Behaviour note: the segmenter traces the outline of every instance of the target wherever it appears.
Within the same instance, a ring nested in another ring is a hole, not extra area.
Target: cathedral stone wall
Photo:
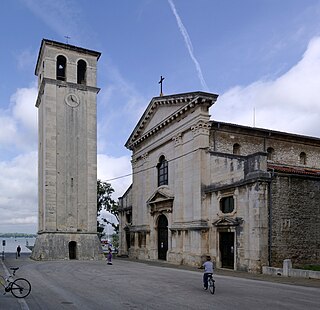
[[[281,267],[284,259],[291,259],[294,266],[298,266],[306,264],[319,264],[320,258],[320,178],[302,176],[275,174],[272,180],[272,232],[271,255],[272,261],[271,265],[275,267]]]
[[[314,142],[314,138],[310,139],[304,136],[293,135],[260,129],[245,127],[236,125],[213,122],[211,123],[210,140],[210,148],[215,151],[219,152],[232,154],[234,144],[239,144],[240,148],[239,155],[247,155],[259,152],[267,152],[269,147],[274,150],[272,161],[278,163],[290,165],[314,167],[319,167],[320,157],[320,148],[319,143],[315,144]],[[303,151],[306,155],[306,163],[301,163],[300,155]]]
[[[209,185],[203,188],[204,192],[210,195],[210,203],[208,207],[208,211],[209,223],[215,223],[220,221],[224,225],[213,225],[210,229],[209,233],[215,235],[214,242],[210,242],[210,254],[215,260],[218,267],[222,266],[221,258],[219,252],[216,248],[219,243],[219,233],[228,231],[234,232],[235,236],[234,250],[237,258],[235,264],[235,269],[253,272],[260,272],[262,265],[267,264],[268,254],[268,182],[271,176],[267,171],[267,162],[265,153],[259,153],[248,156],[244,156],[214,152],[210,152],[210,168],[209,172],[210,178]],[[221,208],[221,202],[224,197],[233,197],[234,203],[234,210],[229,213],[223,212]]]

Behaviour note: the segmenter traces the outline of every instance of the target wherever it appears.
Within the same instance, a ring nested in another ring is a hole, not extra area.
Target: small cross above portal
[[[69,38],[70,39],[72,38],[68,36],[64,36],[66,39],[66,44],[70,43],[69,42]]]
[[[160,97],[164,96],[163,95],[163,91],[162,88],[164,77],[161,76],[160,79],[159,83],[160,85]]]

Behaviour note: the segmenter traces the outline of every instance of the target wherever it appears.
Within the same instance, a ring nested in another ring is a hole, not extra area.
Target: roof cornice
[[[96,57],[98,61],[102,53],[95,51],[76,46],[59,42],[47,39],[42,39],[41,45],[39,50],[35,71],[35,75],[37,75],[37,71],[38,73],[40,59],[44,49],[45,44],[46,45],[69,50],[84,54],[90,55]]]

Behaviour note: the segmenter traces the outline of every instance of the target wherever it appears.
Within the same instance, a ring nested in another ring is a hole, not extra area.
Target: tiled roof
[[[293,174],[308,175],[319,176],[320,178],[320,169],[306,168],[307,167],[289,166],[272,164],[268,164],[268,170],[273,170],[276,172],[280,172]]]

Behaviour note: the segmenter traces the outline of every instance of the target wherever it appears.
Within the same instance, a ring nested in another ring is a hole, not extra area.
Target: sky
[[[38,216],[37,187],[37,110],[35,103],[37,92],[37,82],[34,70],[42,38],[74,45],[101,52],[98,64],[98,85],[101,89],[97,98],[98,142],[98,178],[110,183],[115,190],[114,199],[122,195],[131,183],[131,153],[124,145],[151,99],[160,95],[159,80],[163,75],[163,94],[168,95],[196,91],[203,91],[219,94],[219,99],[209,111],[213,120],[319,137],[320,103],[320,0],[104,0],[2,0],[0,10],[1,60],[0,105],[0,232],[17,232],[36,233]]]

